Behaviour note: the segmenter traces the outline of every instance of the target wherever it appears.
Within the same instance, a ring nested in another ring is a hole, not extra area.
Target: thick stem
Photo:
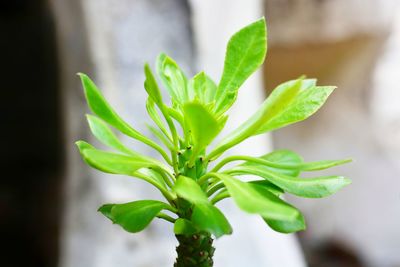
[[[179,242],[179,244],[176,249],[177,253],[177,258],[174,267],[213,267],[213,256],[215,249],[212,245],[213,240],[210,234],[206,232],[202,232],[192,235],[176,235],[176,237]]]

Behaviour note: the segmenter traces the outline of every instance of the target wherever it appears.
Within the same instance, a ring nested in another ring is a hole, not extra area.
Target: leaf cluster
[[[157,80],[148,64],[144,66],[145,79],[144,87],[148,94],[146,105],[148,113],[154,124],[149,126],[156,140],[151,139],[138,131],[117,114],[88,75],[80,74],[87,102],[94,115],[86,115],[93,136],[114,151],[102,151],[83,141],[78,141],[77,145],[84,161],[92,167],[103,172],[131,176],[144,180],[160,191],[166,201],[150,200],[140,200],[122,204],[105,204],[98,210],[114,223],[119,225],[129,232],[136,233],[146,228],[155,217],[174,223],[174,234],[193,234],[204,230],[218,237],[231,233],[232,229],[226,217],[216,204],[226,198],[232,198],[239,208],[246,212],[259,215],[272,229],[285,234],[305,229],[304,217],[299,210],[285,201],[281,195],[288,193],[307,198],[321,198],[331,195],[351,182],[343,176],[319,176],[311,178],[300,178],[301,173],[320,170],[346,163],[351,160],[329,160],[314,162],[306,162],[295,152],[288,150],[279,150],[257,157],[246,155],[223,156],[225,152],[247,139],[303,120],[315,113],[325,102],[335,88],[331,86],[318,86],[315,79],[301,78],[283,83],[274,90],[254,114],[210,149],[210,144],[222,130],[228,118],[227,112],[235,101],[240,87],[263,63],[267,52],[267,33],[264,19],[260,19],[234,34],[228,43],[222,77],[217,85],[204,71],[189,79],[175,61],[165,54],[160,54],[156,63]],[[161,160],[142,155],[121,142],[117,136],[117,131],[149,146],[160,154]],[[165,101],[162,96],[159,81],[170,96],[170,101]],[[253,180],[241,179],[242,175],[251,176]]]

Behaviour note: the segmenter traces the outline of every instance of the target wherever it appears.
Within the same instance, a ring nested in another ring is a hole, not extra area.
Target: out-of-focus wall
[[[266,83],[270,89],[280,82],[298,77],[303,74],[318,78],[320,84],[331,84],[339,86],[326,104],[316,115],[304,122],[283,129],[275,133],[273,139],[276,147],[293,149],[303,155],[306,160],[331,159],[350,157],[355,159],[354,163],[329,171],[329,173],[345,174],[354,181],[351,185],[333,196],[322,200],[312,200],[291,198],[305,213],[309,229],[301,235],[307,250],[311,248],[317,248],[326,242],[337,243],[339,247],[346,247],[360,257],[364,266],[400,266],[400,256],[398,252],[400,245],[400,193],[399,164],[400,154],[398,133],[400,128],[399,81],[400,60],[399,55],[399,22],[392,19],[399,16],[397,0],[377,1],[358,1],[354,0],[316,1],[307,0],[291,1],[266,0],[266,11],[269,28],[270,47],[265,70]],[[317,266],[328,266],[326,262],[320,261]]]
[[[97,171],[89,171],[89,167],[85,166],[72,143],[80,138],[98,145],[90,136],[83,116],[87,110],[78,80],[74,73],[82,70],[92,77],[115,109],[140,132],[150,135],[144,124],[148,119],[145,106],[146,93],[143,87],[143,64],[147,61],[153,62],[159,52],[166,52],[191,76],[200,65],[218,81],[223,62],[225,46],[229,36],[239,28],[259,18],[262,12],[262,1],[220,1],[218,6],[212,1],[192,1],[192,10],[186,0],[159,0],[117,1],[108,0],[68,1],[54,0],[57,15],[62,58],[66,124],[68,131],[65,145],[68,149],[66,195],[62,244],[61,267],[146,266],[171,266],[175,256],[174,248],[176,242],[171,225],[156,219],[147,230],[131,236],[117,226],[113,225],[95,210],[103,203],[121,203],[138,199],[158,199],[160,195],[150,186],[133,178],[103,174]],[[269,230],[261,218],[243,213],[230,202],[223,207],[235,230],[235,235],[217,241],[216,264],[234,267],[251,266],[273,266],[300,267],[304,266],[302,254],[294,236],[277,234]],[[252,93],[241,96],[227,128],[235,126],[257,107],[253,104],[262,101],[261,73],[259,72],[247,84]],[[246,144],[246,153],[261,153],[268,149],[268,138],[262,138]],[[125,138],[126,143],[136,151],[157,157],[155,151]],[[222,19],[221,27],[211,27],[207,20],[218,21]],[[195,48],[199,49],[197,58]],[[191,17],[194,26],[191,28]]]

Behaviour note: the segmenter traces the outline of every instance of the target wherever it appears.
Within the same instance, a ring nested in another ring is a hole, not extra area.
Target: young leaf
[[[261,215],[263,218],[267,218],[277,220],[291,221],[295,220],[298,215],[298,211],[273,194],[268,192],[267,190],[263,190],[261,194],[259,190],[254,189],[254,186],[236,179],[227,174],[215,174],[215,176],[221,180],[225,185],[230,195],[241,209],[247,212]]]
[[[304,216],[299,212],[297,217],[292,221],[276,220],[268,219],[264,218],[264,221],[274,230],[278,232],[285,233],[291,233],[304,230],[306,229],[306,225],[305,223]]]
[[[260,134],[307,118],[317,111],[323,104],[331,92],[333,91],[334,87],[318,87],[312,86],[316,80],[305,80],[301,78],[300,79],[286,82],[278,86],[263,103],[257,112],[221,141],[210,154],[208,157],[212,158],[219,155],[228,149],[238,144],[251,136]]]
[[[211,113],[204,105],[198,102],[188,102],[183,107],[183,111],[186,124],[189,128],[191,132],[193,140],[194,148],[193,153],[196,155],[204,149],[218,134],[222,129],[226,120],[226,116],[218,119],[215,114]]]
[[[171,134],[168,131],[158,113],[155,106],[155,102],[150,98],[148,98],[146,102],[146,108],[149,115],[152,119],[168,140],[172,140]]]
[[[144,83],[145,90],[146,90],[149,96],[158,106],[163,105],[162,98],[162,96],[159,88],[152,72],[148,64],[146,63],[144,67],[144,70],[146,79]]]
[[[135,233],[139,232],[146,228],[150,223],[157,215],[160,211],[164,209],[168,209],[168,205],[162,202],[153,200],[141,200],[123,204],[107,204],[100,207],[98,211],[102,213],[114,223],[119,225],[128,232]]]
[[[193,89],[194,96],[190,95],[190,99],[192,99],[195,97],[200,100],[200,102],[207,104],[213,102],[217,88],[215,84],[204,72],[199,72],[201,73],[196,74],[191,81],[191,85]],[[191,94],[191,92],[188,93]]]
[[[169,157],[162,148],[151,140],[134,129],[127,123],[121,118],[120,118],[107,102],[96,86],[93,82],[87,75],[83,74],[79,74],[81,78],[87,102],[89,106],[93,113],[94,113],[103,120],[111,125],[123,133],[148,145],[152,147],[158,151],[168,163]]]
[[[182,218],[179,218],[175,221],[174,226],[174,233],[177,234],[188,235],[192,235],[199,232],[199,228],[198,230],[195,225],[190,221]]]
[[[191,219],[194,225],[201,230],[209,232],[213,234],[217,239],[223,235],[228,235],[232,233],[232,229],[228,221],[220,210],[214,206],[208,203],[197,203],[194,208]]]
[[[342,160],[327,160],[319,161],[304,163],[301,165],[301,169],[304,171],[313,171],[322,170],[336,166],[351,162],[353,160],[349,159],[344,159]]]
[[[305,224],[303,215],[299,211],[296,217],[292,220],[281,220],[271,219],[267,217],[263,218],[266,223],[274,230],[283,233],[290,233],[306,229],[305,228]],[[265,181],[253,181],[249,183],[255,190],[261,194],[266,194],[267,197],[272,193],[278,197],[284,192],[279,188],[269,182],[264,180]],[[287,205],[292,206],[290,205],[286,203]],[[296,209],[295,207],[292,208]]]
[[[154,166],[155,164],[143,159],[137,157],[129,156],[113,153],[103,151],[92,148],[83,148],[81,143],[76,143],[84,159],[88,164],[94,168],[104,172],[109,173],[129,175],[133,175],[135,171],[142,168]]]
[[[207,203],[209,203],[207,196],[195,180],[191,179],[191,178],[180,175],[177,179],[175,185],[173,189],[177,194],[180,197],[194,204]]]
[[[298,168],[277,168],[264,165],[254,162],[248,161],[240,165],[243,166],[257,166],[260,168],[265,168],[272,171],[284,174],[290,176],[296,177],[300,174],[300,170],[304,169],[302,166],[303,160],[301,156],[294,152],[289,150],[277,150],[262,156],[259,158],[266,160],[270,162],[288,165],[294,166],[298,165]]]
[[[224,113],[233,103],[236,97],[239,88],[250,75],[260,67],[264,60],[267,49],[267,36],[265,19],[263,18],[243,28],[232,36],[228,43],[225,59],[223,73],[215,97],[216,101],[216,113]]]
[[[105,122],[98,118],[94,116],[88,114],[87,117],[90,129],[94,136],[103,144],[116,149],[126,154],[136,156],[140,156],[139,154],[129,149],[124,145],[121,142],[112,131]]]
[[[320,198],[328,196],[334,193],[343,187],[349,184],[350,180],[342,176],[328,176],[322,177],[301,179],[294,177],[289,176],[271,171],[265,168],[261,168],[257,166],[237,166],[228,171],[229,173],[239,175],[247,175],[249,174],[256,175],[265,179],[286,191],[292,194],[303,197],[312,198]]]
[[[186,77],[175,61],[163,53],[161,53],[157,59],[157,70],[158,74],[161,78],[162,81],[174,103],[182,104],[188,101],[187,83],[187,79]]]
[[[247,183],[260,193],[262,193],[266,190],[270,193],[274,194],[275,196],[280,197],[284,192],[282,189],[273,184],[266,180],[258,180],[254,181],[251,181]]]
[[[301,121],[307,118],[316,112],[325,102],[329,96],[333,91],[337,87],[331,86],[314,86],[302,91],[301,91],[293,102],[289,105],[284,108],[281,112],[277,114],[261,127],[256,133],[259,134],[274,130],[296,122]]]

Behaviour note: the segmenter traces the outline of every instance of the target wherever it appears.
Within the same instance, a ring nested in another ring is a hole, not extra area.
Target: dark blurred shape
[[[365,267],[360,260],[356,255],[353,250],[341,242],[332,240],[328,240],[323,243],[316,245],[309,245],[303,246],[307,263],[309,267]]]
[[[20,266],[44,267],[57,265],[60,199],[62,148],[60,123],[57,58],[53,20],[45,1],[20,0],[0,1],[0,46],[1,100],[0,111],[2,122],[0,135],[2,146],[1,160],[0,203],[1,267]]]

